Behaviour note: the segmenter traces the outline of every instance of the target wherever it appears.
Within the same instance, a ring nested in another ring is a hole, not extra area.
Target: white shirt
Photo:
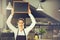
[[[30,16],[32,22],[30,26],[25,28],[24,31],[21,32],[19,31],[18,35],[25,35],[24,32],[25,30],[26,36],[27,36],[29,32],[33,29],[36,23],[36,22],[32,14],[31,13],[27,14]],[[15,38],[16,40],[17,34],[18,29],[14,27],[11,23],[11,18],[12,20],[13,15],[10,15],[7,20],[7,24],[10,29],[14,32]]]

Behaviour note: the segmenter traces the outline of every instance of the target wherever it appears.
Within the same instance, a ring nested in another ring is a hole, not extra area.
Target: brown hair
[[[18,21],[21,20],[24,22],[24,19],[23,18],[19,18]]]

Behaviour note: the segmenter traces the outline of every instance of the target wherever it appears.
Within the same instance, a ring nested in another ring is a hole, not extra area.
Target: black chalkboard
[[[29,6],[27,5],[29,5],[28,2],[25,2],[15,1],[13,2],[14,12],[24,13],[28,13]]]

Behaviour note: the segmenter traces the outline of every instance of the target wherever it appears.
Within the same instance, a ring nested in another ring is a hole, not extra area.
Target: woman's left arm
[[[30,26],[26,28],[25,29],[27,34],[33,29],[36,23],[36,21],[34,17],[31,13],[30,9],[28,14],[32,22]]]

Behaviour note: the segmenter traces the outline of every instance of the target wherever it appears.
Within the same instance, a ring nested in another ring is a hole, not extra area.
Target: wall
[[[6,0],[0,0],[0,28],[6,27],[5,26],[6,22],[5,24],[6,20]]]
[[[1,8],[1,4],[2,4],[1,0],[0,1],[0,21],[1,25],[0,23],[0,29],[2,25],[3,27],[2,22],[3,24],[1,17],[2,19]]]

